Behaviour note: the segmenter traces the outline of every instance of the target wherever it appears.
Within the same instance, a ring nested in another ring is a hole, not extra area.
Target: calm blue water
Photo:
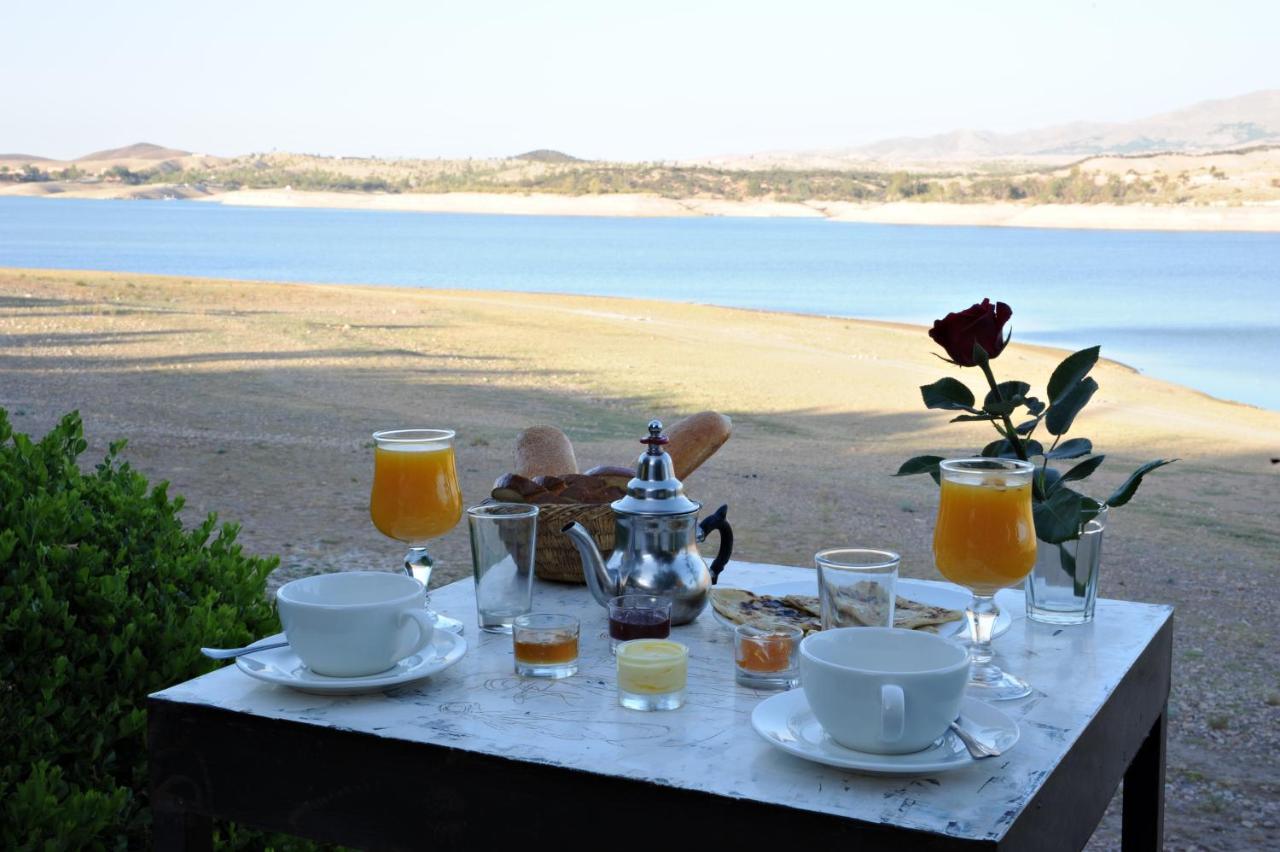
[[[358,211],[237,208],[198,202],[147,202],[0,198],[0,266],[93,269],[245,279],[617,295],[923,323],[988,296],[1012,304],[1015,339],[1070,348],[1102,343],[1103,355],[1223,398],[1280,408],[1280,234],[1126,232],[870,225],[782,219],[653,219],[491,216]]]

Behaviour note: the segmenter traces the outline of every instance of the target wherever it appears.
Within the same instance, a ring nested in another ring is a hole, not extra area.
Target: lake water
[[[1012,304],[1014,339],[1070,348],[1101,344],[1104,356],[1223,398],[1280,410],[1280,234],[1140,232],[872,225],[808,220],[725,218],[653,219],[503,216],[231,207],[211,203],[66,200],[0,197],[0,266],[107,270],[238,279],[549,292],[637,297],[923,323],[987,297]]]

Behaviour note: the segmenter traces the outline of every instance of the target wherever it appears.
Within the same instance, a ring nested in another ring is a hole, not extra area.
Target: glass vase
[[[1097,515],[1083,524],[1078,538],[1057,544],[1038,541],[1036,563],[1026,581],[1026,612],[1029,619],[1043,623],[1059,625],[1077,625],[1092,621],[1095,609],[1103,535],[1108,523],[1108,510],[1104,506]]]

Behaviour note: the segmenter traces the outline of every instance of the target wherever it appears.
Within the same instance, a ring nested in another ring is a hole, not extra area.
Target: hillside
[[[1178,110],[1118,124],[1082,121],[1012,133],[965,129],[929,136],[892,138],[850,148],[784,152],[710,158],[705,164],[741,168],[792,168],[951,167],[979,164],[1016,165],[1063,165],[1086,157],[1138,155],[1156,153],[1204,153],[1248,146],[1280,144],[1280,90],[1266,90],[1231,98],[1206,101]]]
[[[190,156],[191,152],[168,148],[150,143],[137,143],[124,147],[94,152],[77,158],[76,162],[93,162],[115,160],[160,160],[175,159]]]

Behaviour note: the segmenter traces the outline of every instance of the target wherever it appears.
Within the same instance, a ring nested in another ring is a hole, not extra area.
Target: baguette
[[[517,438],[515,448],[515,474],[531,479],[543,475],[562,477],[567,474],[578,474],[578,467],[571,442],[563,432],[553,426],[534,426],[523,431]]]
[[[689,416],[679,421],[666,430],[668,441],[665,449],[672,459],[676,477],[683,480],[711,457],[729,439],[733,424],[729,417],[712,411],[706,411]]]

